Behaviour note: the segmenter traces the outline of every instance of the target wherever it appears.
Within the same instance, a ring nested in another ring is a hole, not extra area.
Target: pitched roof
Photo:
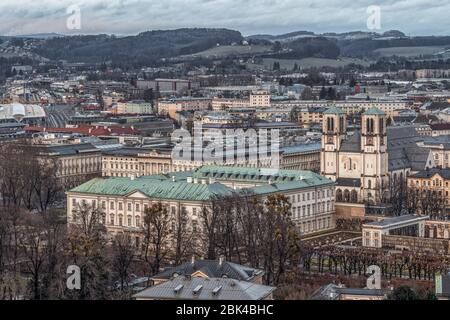
[[[245,167],[223,166],[203,166],[192,171],[192,175],[194,178],[203,179],[213,178],[219,181],[222,180],[245,181],[268,183],[268,182],[281,183],[285,183],[295,181],[302,181],[306,184],[317,184],[332,183],[332,181],[310,171],[296,170],[289,170],[270,168],[255,168]]]
[[[376,115],[385,116],[386,114],[382,111],[379,109],[375,107],[372,107],[368,109],[363,113],[361,114],[364,115]]]
[[[257,183],[262,185],[248,189],[257,194],[277,193],[281,191],[327,185],[333,185],[333,181],[310,171],[268,169],[258,168],[203,166],[192,171],[180,172],[148,176],[144,176],[134,179],[119,177],[97,178],[87,182],[69,191],[75,193],[97,194],[119,196],[126,196],[135,191],[139,191],[151,198],[200,201],[211,200],[217,196],[231,195],[234,190],[224,185],[219,181],[240,181]],[[187,182],[188,177],[204,181],[214,180],[219,182],[213,183],[195,183]]]
[[[324,110],[323,114],[346,114],[341,108],[335,107],[332,107],[328,108],[325,112]]]
[[[432,168],[434,169],[427,170],[423,170],[411,176],[411,178],[427,178],[427,179],[431,178],[436,175],[439,175],[446,180],[450,180],[450,169],[446,169]]]
[[[152,279],[171,279],[175,274],[180,275],[191,275],[199,271],[200,271],[208,277],[211,278],[220,278],[224,276],[231,279],[248,281],[252,280],[255,276],[259,276],[263,274],[263,270],[256,269],[226,261],[221,262],[216,260],[196,260],[193,262],[189,261],[164,271],[152,277]]]
[[[359,153],[361,150],[361,135],[360,131],[355,131],[353,135],[351,135],[347,136],[345,140],[342,141],[340,151],[345,152],[355,152]]]
[[[189,277],[180,276],[174,279],[149,288],[133,296],[135,299],[166,299],[189,300],[261,300],[267,298],[276,288],[249,282],[226,278],[211,278]]]
[[[73,193],[98,194],[116,196],[125,196],[138,191],[146,195],[151,198],[162,199],[170,199],[194,201],[203,201],[212,199],[217,196],[224,195],[228,195],[232,193],[233,189],[229,188],[222,184],[217,183],[211,184],[198,184],[176,181],[176,182],[165,180],[166,177],[160,176],[149,176],[137,178],[134,180],[127,178],[95,178],[69,191]]]
[[[95,152],[100,153],[100,150],[90,143],[84,143],[82,144],[78,144],[56,145],[40,145],[34,146],[39,153],[47,155],[57,156],[72,155],[86,153],[90,153]]]
[[[431,152],[430,149],[426,148],[418,147],[417,143],[423,141],[424,138],[418,134],[414,126],[401,126],[397,127],[388,127],[387,130],[388,146],[387,144],[389,172],[390,171],[406,168],[410,168],[416,171],[424,170],[427,166],[427,162]]]

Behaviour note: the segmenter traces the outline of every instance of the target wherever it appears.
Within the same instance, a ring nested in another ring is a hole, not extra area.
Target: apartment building
[[[119,102],[114,106],[111,109],[112,113],[117,115],[124,114],[152,114],[154,110],[152,104],[144,101],[130,101],[128,102]]]
[[[434,169],[424,170],[416,173],[412,175],[407,178],[407,182],[409,187],[419,189],[422,197],[432,197],[437,200],[435,202],[441,201],[445,202],[446,210],[450,214],[450,169],[432,168]]]
[[[250,94],[250,98],[249,103],[251,107],[256,107],[265,108],[270,107],[270,94],[268,91],[260,90],[258,91],[254,91]]]
[[[254,107],[255,108],[267,108],[271,107],[271,96],[269,92],[264,90],[255,90],[250,93],[249,98],[245,99],[234,99],[214,98],[212,101],[212,109],[217,111],[222,110],[238,108]]]
[[[182,98],[166,100],[160,100],[157,105],[158,113],[161,115],[168,115],[172,119],[176,119],[176,112],[183,112],[188,111],[192,112],[201,111],[205,111],[211,109],[212,105],[212,99],[206,98],[195,98],[186,97]]]
[[[244,108],[249,107],[250,103],[248,99],[242,99],[222,98],[218,98],[216,97],[212,99],[212,109],[215,111],[225,110],[229,109],[240,108]]]

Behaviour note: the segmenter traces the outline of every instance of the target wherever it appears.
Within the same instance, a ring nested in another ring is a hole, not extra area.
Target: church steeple
[[[321,164],[321,169],[322,175],[332,179],[336,177],[338,173],[339,153],[342,141],[345,137],[346,131],[346,114],[342,109],[335,107],[331,107],[323,113],[322,141]]]
[[[367,152],[371,152],[373,148],[377,149],[381,149],[386,147],[387,139],[386,118],[386,114],[380,110],[373,107],[364,112],[362,115],[361,123],[362,131],[361,148]]]
[[[364,112],[361,119],[361,148],[363,151],[362,157],[363,169],[361,176],[361,184],[363,191],[363,196],[366,201],[373,202],[381,201],[383,190],[387,185],[388,156],[387,151],[387,141],[386,114],[380,110],[373,107]]]
[[[334,145],[335,150],[339,150],[342,139],[346,132],[346,126],[347,128],[346,120],[346,116],[345,112],[341,109],[336,107],[332,107],[327,110],[323,113],[323,134],[324,144],[329,145]]]

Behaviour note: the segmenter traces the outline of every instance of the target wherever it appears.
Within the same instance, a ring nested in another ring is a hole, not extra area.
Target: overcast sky
[[[245,35],[260,33],[278,34],[288,32],[302,30],[321,32],[367,31],[368,7],[377,4],[381,9],[381,31],[396,29],[412,35],[450,35],[450,0],[264,0],[52,0],[0,0],[0,34],[13,35],[54,32],[68,34],[94,34],[98,33],[133,34],[148,30],[161,29],[171,29],[183,27],[221,27],[239,30]],[[68,8],[75,3],[81,10],[81,30],[71,30],[67,29]]]

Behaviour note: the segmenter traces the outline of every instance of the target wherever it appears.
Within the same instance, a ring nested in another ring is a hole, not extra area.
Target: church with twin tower
[[[323,113],[323,128],[321,158],[321,174],[326,177],[336,182],[336,202],[338,208],[340,203],[345,204],[345,210],[351,215],[359,216],[363,215],[364,206],[361,204],[375,204],[382,203],[387,191],[389,183],[389,172],[387,142],[386,114],[377,108],[370,108],[361,115],[361,131],[347,132],[347,124],[346,113],[337,107],[332,107]]]

